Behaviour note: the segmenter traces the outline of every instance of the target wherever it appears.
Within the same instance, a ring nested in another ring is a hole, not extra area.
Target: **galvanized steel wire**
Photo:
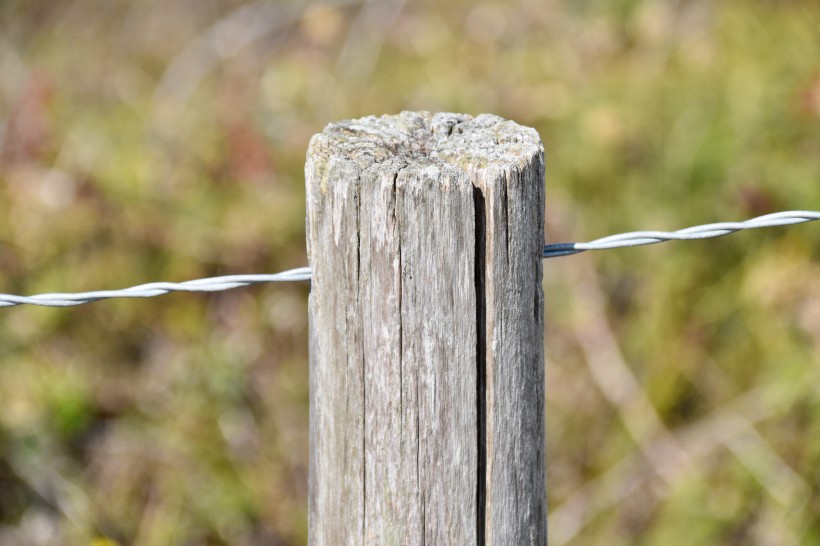
[[[648,245],[674,240],[690,240],[717,237],[743,230],[789,225],[820,220],[820,212],[812,211],[785,211],[762,216],[741,222],[729,222],[709,224],[691,227],[671,232],[657,231],[638,231],[609,236],[584,243],[567,243],[551,244],[544,247],[543,257],[548,258],[575,254],[589,250],[600,250],[624,247]]]
[[[79,305],[110,298],[145,298],[163,295],[172,292],[217,292],[256,284],[274,282],[311,281],[310,267],[301,267],[273,274],[232,275],[193,280],[180,283],[154,282],[123,289],[75,293],[52,293],[24,296],[0,294],[0,307],[27,305],[54,307],[65,307]],[[716,237],[744,230],[789,225],[820,220],[820,211],[785,211],[766,215],[742,222],[726,222],[696,226],[671,232],[657,231],[638,231],[609,236],[584,243],[562,243],[545,245],[542,257],[549,258],[569,255],[591,250],[600,250],[653,244],[674,240],[689,240]]]
[[[231,275],[187,281],[180,283],[158,282],[144,284],[120,290],[113,290],[76,293],[55,293],[41,294],[28,297],[0,294],[0,307],[7,307],[27,304],[52,307],[63,307],[79,305],[110,298],[147,298],[166,294],[172,292],[215,292],[262,283],[275,282],[301,281],[310,280],[311,275],[309,267],[302,267],[273,274]]]

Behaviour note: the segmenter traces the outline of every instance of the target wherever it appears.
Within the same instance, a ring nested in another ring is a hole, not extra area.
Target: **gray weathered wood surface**
[[[496,117],[404,112],[396,116],[371,117],[334,123],[312,139],[306,163],[308,255],[313,274],[310,298],[310,428],[309,529],[311,545],[546,545],[542,260],[544,189],[544,152],[536,131]]]

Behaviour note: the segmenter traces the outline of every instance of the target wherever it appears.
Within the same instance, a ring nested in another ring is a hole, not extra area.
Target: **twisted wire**
[[[158,282],[143,284],[124,289],[75,293],[53,293],[24,296],[0,294],[0,307],[27,305],[54,307],[65,307],[79,305],[110,298],[145,298],[158,296],[173,292],[217,292],[261,283],[276,282],[305,281],[312,280],[310,267],[301,267],[273,274],[232,275],[193,280],[180,283]],[[589,250],[597,250],[646,245],[675,240],[701,239],[725,235],[743,230],[789,225],[820,220],[820,211],[785,211],[766,215],[742,222],[730,222],[701,225],[670,232],[656,231],[638,231],[609,236],[584,243],[563,243],[544,245],[543,258],[549,258],[575,254]]]
[[[215,292],[262,283],[273,282],[303,281],[310,280],[311,275],[309,267],[301,267],[274,274],[263,274],[233,275],[193,280],[180,283],[156,282],[144,284],[120,290],[113,290],[76,293],[52,293],[35,295],[26,297],[4,294],[0,294],[0,307],[7,307],[27,304],[51,307],[64,307],[84,304],[105,299],[116,298],[147,298],[166,294],[170,292]]]
[[[762,216],[741,222],[729,222],[709,224],[691,227],[671,232],[657,231],[638,231],[609,236],[584,243],[564,243],[545,245],[543,255],[544,259],[575,254],[589,250],[598,250],[655,244],[672,240],[687,240],[702,239],[721,236],[743,230],[789,225],[820,220],[820,212],[814,211],[785,211]]]

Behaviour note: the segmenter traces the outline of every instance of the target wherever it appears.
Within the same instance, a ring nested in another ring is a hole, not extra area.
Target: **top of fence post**
[[[310,537],[310,544],[546,544],[546,505],[544,467],[543,305],[541,282],[543,238],[543,149],[536,131],[495,116],[404,112],[396,116],[370,117],[332,124],[312,139],[306,164],[308,253],[313,276],[310,299],[311,358]]]

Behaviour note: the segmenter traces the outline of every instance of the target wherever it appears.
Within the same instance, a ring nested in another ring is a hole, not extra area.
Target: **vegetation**
[[[820,5],[806,0],[689,0],[411,2],[241,3],[235,0],[3,0],[0,8],[0,291],[14,294],[117,288],[154,280],[183,280],[228,273],[272,272],[305,264],[303,162],[308,139],[331,120],[416,109],[495,113],[539,129],[548,153],[548,241],[583,240],[634,229],[672,229],[790,209],[820,209]],[[738,234],[722,239],[578,255],[545,262],[547,310],[548,441],[551,545],[765,545],[820,544],[820,228],[811,224]],[[117,300],[69,309],[15,308],[0,311],[0,541],[10,545],[255,545],[305,544],[308,416],[306,284],[249,288],[211,295],[171,295],[148,300]]]

